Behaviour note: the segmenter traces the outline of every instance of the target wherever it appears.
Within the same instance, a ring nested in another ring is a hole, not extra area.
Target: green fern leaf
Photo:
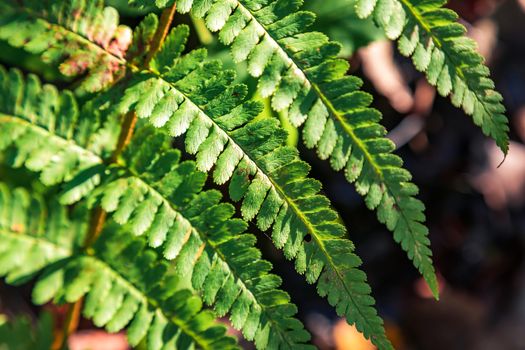
[[[440,95],[445,96],[451,95],[452,103],[457,107],[462,107],[466,114],[471,115],[475,124],[481,128],[484,134],[494,139],[505,155],[508,151],[509,138],[508,133],[509,129],[501,95],[495,91],[493,82],[489,76],[489,71],[484,64],[484,60],[477,50],[475,42],[465,36],[466,28],[457,22],[458,16],[453,10],[443,8],[447,0],[426,1],[416,0],[358,0],[356,7],[359,15],[363,18],[373,15],[376,22],[384,30],[390,39],[398,39],[399,50],[404,56],[412,57],[415,67],[419,70],[425,72],[429,83],[436,87]]]
[[[234,207],[220,202],[221,196],[217,191],[201,191],[206,179],[206,174],[197,171],[195,163],[189,161],[179,162],[181,152],[169,148],[170,138],[152,128],[141,127],[122,156],[123,165],[112,168],[100,186],[90,194],[88,201],[101,206],[110,213],[119,224],[124,225],[134,234],[147,236],[149,245],[162,250],[165,258],[174,261],[174,268],[180,278],[191,278],[191,283],[185,287],[199,290],[206,304],[213,305],[216,315],[223,316],[229,312],[233,326],[242,330],[247,340],[255,340],[257,348],[311,348],[303,342],[311,339],[302,324],[293,317],[297,311],[288,294],[278,289],[282,281],[276,275],[270,274],[271,264],[261,259],[261,252],[254,247],[255,236],[244,233],[247,225],[244,221],[232,218]]]
[[[113,105],[108,93],[88,103],[81,114],[56,114],[72,126],[65,134],[53,134],[52,121],[37,127],[42,119],[37,108],[33,120],[27,120],[25,115],[9,117],[18,123],[22,122],[24,132],[39,131],[38,138],[51,141],[41,145],[40,150],[27,152],[28,140],[5,142],[7,148],[17,154],[21,152],[40,160],[39,152],[48,150],[56,155],[81,153],[78,159],[89,159],[88,163],[68,169],[68,174],[56,179],[52,184],[66,181],[61,198],[62,203],[72,204],[89,195],[92,204],[97,204],[112,213],[116,223],[125,224],[134,235],[146,235],[152,248],[163,247],[165,257],[175,261],[178,276],[186,277],[194,275],[193,282],[185,286],[200,291],[206,303],[213,306],[220,317],[229,312],[235,328],[242,328],[246,338],[256,341],[258,347],[311,348],[303,343],[309,340],[310,336],[299,321],[293,317],[297,311],[287,294],[278,289],[281,282],[279,277],[268,273],[272,266],[268,262],[261,260],[261,253],[254,247],[255,237],[244,233],[247,225],[241,220],[231,218],[234,211],[232,206],[219,203],[220,195],[217,191],[201,192],[207,175],[197,171],[194,162],[179,162],[180,155],[178,151],[169,149],[169,137],[150,128],[141,127],[124,153],[122,166],[106,166],[103,161],[110,155],[98,152],[97,141],[82,139],[79,126],[89,124],[94,128],[90,135],[104,135],[108,128],[96,130],[94,115],[88,111],[104,111],[103,107]],[[89,285],[88,280],[80,280],[85,284],[76,286],[69,299],[77,299],[82,291],[87,292]],[[19,80],[21,97],[28,88],[17,71],[13,70]],[[42,159],[41,167],[29,167],[34,171],[46,171],[49,163]],[[7,92],[13,86],[10,81],[4,87]],[[6,111],[15,114],[17,105]],[[106,123],[118,131],[109,118]],[[25,160],[18,165],[33,164]],[[12,137],[6,129],[6,137]],[[103,106],[98,105],[98,101],[103,101]]]
[[[110,85],[124,74],[123,58],[131,42],[131,32],[130,28],[118,24],[118,12],[110,7],[104,8],[104,0],[89,1],[85,0],[66,0],[57,2],[49,0],[39,1],[24,1],[23,6],[20,2],[13,0],[7,0],[0,3],[0,39],[7,41],[12,47],[20,47],[31,53],[41,55],[44,61],[54,64],[59,64],[60,72],[66,76],[71,77],[84,76],[75,93],[82,94],[98,91]]]
[[[33,292],[33,299],[38,305],[53,299],[58,301],[75,302],[85,295],[84,315],[92,319],[97,326],[104,327],[111,332],[118,332],[128,325],[128,337],[132,345],[136,345],[147,335],[148,350],[155,350],[165,346],[184,349],[194,346],[204,349],[238,349],[235,339],[226,336],[226,327],[216,324],[211,312],[202,310],[202,301],[188,290],[180,287],[181,283],[169,270],[167,265],[158,259],[153,251],[144,249],[144,242],[134,239],[130,234],[119,232],[115,225],[108,225],[103,237],[93,248],[94,252],[88,256],[75,252],[86,230],[85,215],[72,220],[67,217],[65,208],[55,202],[47,207],[41,197],[30,195],[27,190],[20,188],[10,191],[5,185],[0,183],[0,249],[2,253],[0,274],[10,284],[24,282],[38,274],[40,275]]]
[[[302,2],[266,1],[230,1],[220,0],[212,2],[188,2],[195,17],[204,17],[211,30],[219,30],[219,37],[225,44],[230,45],[235,61],[247,60],[249,74],[259,78],[258,88],[263,96],[271,96],[273,109],[286,112],[291,123],[296,126],[304,125],[303,138],[307,147],[316,147],[320,159],[328,159],[335,170],[344,170],[347,180],[355,183],[357,191],[365,198],[365,202],[370,209],[376,209],[378,217],[394,234],[395,239],[408,254],[437,297],[437,282],[431,259],[427,229],[423,223],[425,219],[423,204],[415,197],[419,189],[410,182],[411,176],[402,166],[402,159],[392,154],[394,146],[385,136],[385,129],[378,123],[381,117],[377,110],[370,108],[371,96],[358,90],[362,83],[358,78],[345,75],[348,68],[348,62],[337,58],[341,45],[330,41],[323,33],[305,31],[306,26],[313,21],[313,14],[300,10]],[[177,1],[179,11],[191,10],[189,6],[181,7]],[[150,4],[150,1],[134,1],[141,4]],[[214,26],[210,26],[209,17],[213,18]],[[289,24],[301,22],[301,27]]]
[[[101,162],[101,157],[107,156],[115,146],[118,136],[119,126],[115,120],[106,120],[99,115],[84,110],[84,117],[79,119],[79,109],[73,94],[67,91],[59,92],[51,85],[42,85],[36,76],[29,74],[26,80],[16,68],[7,71],[0,65],[0,124],[0,151],[4,152],[7,164],[16,167],[24,166],[33,171],[40,172],[40,180],[48,186],[70,180],[80,171],[86,171]],[[85,183],[83,188],[77,186],[77,190],[87,193],[99,182],[99,177],[91,176],[91,182]]]
[[[44,271],[44,276],[59,274],[63,278],[57,282],[63,284],[62,290],[66,290],[53,296],[56,300],[64,299],[69,302],[84,295],[70,289],[83,279],[87,285],[85,289],[85,304],[83,312],[86,317],[92,318],[95,324],[100,327],[104,326],[109,332],[116,332],[127,326],[128,339],[131,345],[135,346],[145,337],[149,350],[165,348],[185,349],[195,347],[206,349],[237,349],[236,340],[225,335],[226,327],[215,323],[212,311],[202,311],[202,300],[187,289],[181,288],[184,284],[175,276],[166,263],[159,259],[153,251],[144,249],[145,241],[133,239],[131,235],[125,232],[118,233],[118,227],[109,224],[94,247],[94,255],[77,258],[58,267],[54,266]],[[45,277],[35,285],[35,290],[47,283]]]
[[[125,85],[114,87],[125,90],[123,98],[116,107],[115,113],[120,114],[133,110],[140,119],[148,119],[154,126],[166,128],[172,137],[186,133],[185,144],[188,152],[196,155],[197,169],[208,172],[215,165],[213,176],[216,184],[222,184],[231,179],[229,188],[230,196],[235,201],[242,200],[241,212],[245,220],[256,220],[260,229],[267,230],[273,226],[273,240],[278,248],[283,248],[287,259],[295,258],[297,270],[305,274],[310,284],[319,280],[318,288],[321,295],[328,295],[329,301],[337,307],[338,313],[345,316],[377,344],[385,348],[391,347],[383,331],[381,320],[376,314],[364,274],[357,269],[361,261],[354,255],[352,243],[343,237],[347,234],[338,222],[337,214],[330,208],[328,200],[319,194],[320,182],[306,178],[310,167],[300,160],[296,150],[283,146],[286,135],[279,127],[277,121],[272,119],[256,119],[262,107],[253,101],[243,102],[246,95],[246,86],[232,84],[235,77],[233,72],[222,70],[218,62],[203,62],[206,53],[200,49],[180,57],[180,48],[164,61],[174,62],[173,67],[163,67],[158,71],[143,71]],[[167,40],[184,42],[187,30],[176,27]],[[346,257],[347,263],[338,266],[333,260],[333,256]],[[305,242],[305,238],[309,233],[313,238],[311,242]]]

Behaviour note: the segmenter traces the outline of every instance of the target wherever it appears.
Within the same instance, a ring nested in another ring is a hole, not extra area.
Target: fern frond
[[[127,227],[133,234],[147,236],[150,246],[162,249],[165,259],[172,260],[178,276],[191,279],[191,283],[187,288],[194,288],[200,292],[205,303],[213,306],[216,314],[222,316],[229,312],[233,327],[242,330],[246,339],[255,341],[258,348],[308,349],[312,347],[303,343],[311,339],[301,323],[293,317],[297,311],[295,305],[291,304],[288,294],[280,290],[281,278],[269,273],[271,264],[261,259],[261,252],[254,247],[255,236],[244,233],[248,225],[243,220],[231,218],[235,211],[232,205],[220,203],[221,195],[218,191],[201,191],[207,175],[196,170],[195,163],[190,161],[179,162],[180,152],[170,148],[170,138],[149,126],[139,129],[121,158],[124,165],[112,168],[102,183],[89,197],[91,203],[99,205],[112,214],[115,221]]]
[[[154,251],[144,249],[144,242],[133,240],[131,235],[123,233],[119,234],[115,226],[109,226],[102,239],[94,246],[92,254],[84,254],[74,249],[79,247],[76,242],[86,230],[85,220],[68,220],[66,209],[55,202],[51,207],[47,207],[42,199],[31,195],[24,189],[18,188],[11,192],[5,185],[0,184],[0,250],[2,254],[0,276],[5,276],[8,283],[21,283],[42,271],[33,291],[34,303],[42,304],[52,299],[57,301],[74,302],[85,296],[84,315],[92,319],[97,326],[104,327],[111,332],[117,332],[127,326],[129,343],[136,345],[147,335],[148,350],[158,349],[162,347],[187,349],[195,345],[203,349],[237,349],[236,340],[225,335],[226,328],[215,323],[213,314],[209,311],[202,311],[202,301],[188,290],[180,288],[178,279],[171,274],[167,263],[159,262]]]
[[[321,187],[319,182],[306,177],[310,167],[300,160],[296,150],[283,146],[286,134],[274,119],[256,119],[262,107],[253,101],[243,102],[247,93],[245,85],[231,85],[235,77],[233,72],[222,70],[218,62],[203,62],[206,54],[203,49],[181,56],[188,32],[187,26],[180,26],[173,29],[166,41],[165,45],[153,59],[153,69],[138,74],[125,87],[124,97],[116,108],[118,115],[133,110],[139,118],[148,119],[155,127],[163,127],[173,136],[186,135],[185,143],[187,152],[196,155],[198,170],[209,171],[215,165],[213,177],[216,184],[223,184],[230,180],[230,197],[235,201],[242,201],[241,210],[244,220],[256,220],[260,229],[267,230],[273,226],[273,240],[278,248],[283,248],[287,259],[295,258],[297,271],[306,274],[309,283],[319,281],[318,290],[322,296],[327,296],[331,304],[337,307],[337,312],[344,316],[368,337],[383,348],[389,348],[390,344],[386,338],[381,321],[373,307],[374,302],[364,274],[356,268],[362,263],[353,252],[354,248],[351,242],[345,238],[346,230],[337,222],[338,216],[330,207],[328,199],[319,194]],[[312,237],[311,242],[304,241],[308,234]]]
[[[424,1],[420,0],[358,0],[356,4],[358,15],[363,18],[373,16],[376,22],[385,32],[390,39],[398,39],[399,51],[404,55],[412,58],[415,67],[420,71],[425,72],[429,83],[437,87],[437,91],[443,96],[451,96],[452,103],[457,107],[462,107],[466,114],[471,115],[475,124],[481,128],[484,134],[494,139],[506,156],[508,150],[509,138],[508,133],[509,129],[501,94],[495,91],[494,83],[490,78],[490,71],[484,64],[484,59],[477,51],[477,45],[473,40],[465,36],[466,28],[457,22],[458,16],[453,10],[443,8],[447,1],[443,0]]]
[[[331,41],[323,34],[316,32],[305,32],[305,28],[313,22],[314,16],[311,12],[299,11],[302,1],[287,2],[281,1],[233,1],[220,0],[212,2],[177,1],[177,7],[180,12],[191,10],[196,17],[204,17],[210,30],[217,31],[222,42],[231,46],[235,61],[247,60],[249,73],[259,78],[259,90],[263,96],[272,96],[272,108],[278,111],[285,111],[294,126],[304,125],[303,138],[307,147],[316,147],[320,159],[328,159],[335,170],[344,170],[348,181],[354,183],[358,192],[365,197],[365,202],[370,209],[376,209],[379,220],[385,224],[425,278],[433,292],[437,297],[437,281],[432,263],[428,230],[424,225],[424,205],[415,197],[419,191],[411,181],[411,175],[402,168],[402,160],[391,153],[395,148],[392,142],[385,138],[385,129],[378,123],[382,116],[378,111],[369,107],[372,100],[370,95],[359,90],[362,83],[360,79],[345,75],[348,68],[347,61],[336,58],[341,46]]]
[[[86,255],[63,261],[46,269],[35,286],[33,298],[38,305],[52,299],[62,301],[73,302],[85,296],[84,316],[93,319],[94,324],[99,327],[104,327],[111,332],[117,332],[126,327],[129,343],[134,347],[145,338],[149,350],[165,348],[184,349],[196,347],[203,349],[238,349],[235,339],[226,335],[226,327],[215,322],[215,317],[211,311],[202,309],[202,300],[187,289],[180,289],[178,278],[171,273],[167,264],[158,260],[154,251],[144,249],[145,242],[131,239],[129,233],[115,234],[117,227],[109,225],[99,241],[94,245],[94,255]]]
[[[242,329],[247,339],[256,339],[258,347],[310,348],[304,342],[310,339],[302,324],[293,317],[297,310],[287,293],[277,289],[281,283],[280,278],[268,273],[272,264],[262,260],[260,251],[254,247],[255,237],[247,234],[237,237],[245,231],[247,224],[241,220],[231,219],[234,211],[232,206],[218,203],[218,192],[201,192],[207,175],[196,170],[193,162],[179,163],[180,152],[167,149],[170,138],[162,134],[152,134],[152,129],[144,128],[136,136],[124,155],[126,166],[108,166],[103,163],[109,154],[101,155],[96,142],[79,137],[86,134],[96,136],[96,128],[85,133],[78,127],[85,124],[93,127],[92,113],[80,115],[63,113],[58,109],[46,119],[37,101],[22,102],[22,98],[7,96],[2,110],[11,113],[8,120],[1,120],[1,135],[6,137],[7,159],[12,152],[20,160],[12,165],[25,166],[34,171],[42,172],[41,178],[48,179],[43,175],[56,168],[62,171],[58,177],[54,171],[51,184],[66,182],[61,201],[67,204],[75,203],[88,194],[93,198],[100,193],[113,193],[100,202],[105,211],[114,212],[115,221],[124,224],[131,220],[131,230],[136,236],[148,232],[150,246],[158,247],[164,244],[165,257],[171,260],[179,256],[177,265],[182,275],[200,274],[191,286],[202,292],[205,302],[214,306],[219,316],[230,312],[234,327]],[[26,85],[18,70],[10,70],[15,79],[6,79],[6,86],[13,87],[18,81],[20,97],[25,96],[26,91],[40,91],[40,85],[36,77],[29,75]],[[55,119],[59,117],[68,126],[64,132],[53,134]],[[202,216],[195,209],[204,203],[211,205]],[[109,117],[106,129],[119,130]],[[34,113],[18,111],[21,107],[32,108]],[[72,104],[76,105],[71,94],[64,93]],[[96,110],[101,106],[95,101],[91,107]],[[96,99],[107,101],[107,93]],[[152,164],[155,154],[160,155],[156,163]],[[9,100],[21,102],[10,105]],[[198,256],[202,257],[195,261],[190,258]],[[74,156],[73,162],[64,161]],[[199,245],[206,246],[203,253]],[[44,157],[49,152],[50,161]],[[17,127],[23,131],[14,133]],[[76,165],[67,168],[63,164]],[[227,281],[223,286],[223,277]],[[185,214],[193,219],[186,219]],[[32,165],[38,161],[39,166]]]
[[[98,115],[83,111],[83,117],[79,119],[79,109],[73,94],[67,91],[60,92],[52,85],[42,85],[37,77],[31,74],[24,78],[19,70],[13,69],[7,71],[0,65],[0,151],[4,152],[4,160],[12,167],[24,166],[33,171],[40,172],[40,180],[46,185],[53,185],[69,180],[80,171],[86,171],[101,162],[102,157],[107,156],[115,146],[118,137],[119,127],[117,120],[105,120]],[[93,188],[100,179],[93,176],[93,183],[86,184],[85,192]]]
[[[99,143],[76,136],[86,134],[78,127],[82,125],[93,127],[87,135],[106,135],[109,129],[118,130],[110,118],[105,122],[110,126],[98,131],[92,113],[81,114],[76,119],[66,113],[57,113],[65,123],[71,122],[65,133],[52,133],[55,115],[50,120],[44,120],[38,107],[30,119],[27,113],[18,112],[16,105],[6,111],[16,115],[1,124],[0,134],[9,140],[6,144],[13,154],[25,154],[24,158],[14,165],[25,165],[31,170],[44,173],[56,163],[70,155],[78,156],[75,167],[67,168],[67,175],[55,177],[53,184],[67,181],[60,201],[70,205],[89,195],[91,199],[105,193],[99,204],[109,212],[114,212],[114,219],[121,224],[129,223],[131,231],[136,235],[147,233],[151,247],[163,246],[164,256],[170,260],[175,259],[180,276],[197,276],[188,288],[195,288],[201,292],[206,303],[214,306],[218,315],[222,316],[229,312],[234,326],[241,329],[248,340],[256,340],[258,347],[310,348],[305,342],[311,338],[302,325],[294,316],[297,311],[288,294],[278,289],[281,283],[280,278],[268,273],[272,265],[261,259],[261,252],[254,247],[255,237],[244,233],[247,224],[241,220],[231,218],[234,211],[233,206],[219,203],[220,196],[216,191],[202,192],[206,174],[196,171],[194,162],[179,163],[180,152],[169,149],[169,136],[142,127],[123,155],[124,165],[105,165],[108,151],[104,157],[99,150]],[[30,139],[50,140],[35,146],[5,127],[12,118],[16,126],[22,123],[24,132],[29,134]],[[27,88],[18,71],[12,70],[19,82],[22,97],[31,83],[40,86],[35,76],[28,77]],[[39,153],[43,152],[58,159],[49,161]],[[12,80],[5,80],[9,83],[1,91],[10,91]],[[84,111],[101,107],[90,103]],[[31,158],[40,162],[38,167],[32,165]],[[102,100],[108,105],[107,95],[102,95]],[[48,96],[40,94],[43,100],[51,101]],[[194,208],[202,208],[203,214]],[[32,104],[21,104],[29,108]],[[81,164],[79,160],[90,160]]]
[[[11,46],[22,48],[31,53],[41,55],[44,61],[58,65],[61,73],[69,77],[83,77],[75,91],[79,94],[98,91],[110,85],[124,73],[125,68],[123,59],[131,42],[131,29],[118,24],[118,12],[110,7],[104,7],[104,0],[65,0],[61,1],[41,0],[34,0],[21,2],[14,0],[7,0],[0,3],[0,39],[8,42]]]

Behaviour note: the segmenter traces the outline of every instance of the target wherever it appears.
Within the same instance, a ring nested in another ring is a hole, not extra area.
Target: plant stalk
[[[137,119],[136,113],[134,111],[130,111],[125,115],[122,126],[122,129],[118,139],[116,148],[111,157],[110,158],[110,163],[114,163],[117,162],[118,158],[131,140],[136,125]]]
[[[164,42],[170,28],[176,9],[176,2],[173,5],[163,10],[158,27],[152,41],[152,45],[144,62],[144,67],[149,67],[149,65],[154,56],[159,50]]]
[[[64,321],[62,330],[55,331],[55,335],[51,350],[62,350],[66,348],[67,340],[69,335],[77,329],[80,319],[81,310],[82,304],[82,298],[73,304],[68,304],[67,306],[66,317]]]

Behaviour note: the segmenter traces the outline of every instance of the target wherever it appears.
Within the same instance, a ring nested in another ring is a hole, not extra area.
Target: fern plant
[[[8,283],[17,284],[36,279],[33,295],[34,303],[69,303],[70,319],[78,317],[78,309],[97,326],[115,332],[125,328],[131,346],[146,342],[148,349],[238,349],[237,343],[216,319],[227,315],[232,325],[260,349],[311,349],[310,336],[296,316],[297,309],[255,244],[257,238],[246,231],[250,222],[270,234],[272,241],[330,304],[380,349],[391,349],[355,249],[338,215],[296,148],[286,143],[287,134],[280,120],[264,112],[260,99],[268,99],[273,110],[284,115],[294,127],[301,128],[304,144],[344,174],[405,250],[437,298],[438,290],[422,202],[416,198],[418,191],[380,124],[381,113],[371,107],[372,96],[361,90],[361,79],[347,74],[348,62],[338,57],[341,47],[323,34],[305,29],[315,21],[315,14],[300,10],[302,1],[268,0],[135,0],[130,3],[150,11],[133,30],[118,23],[118,12],[99,0],[5,1],[0,4],[0,39],[39,57],[71,79],[69,90],[41,83],[37,75],[0,67],[0,147],[2,163],[37,175],[40,186],[12,187],[6,182],[0,185],[0,273]],[[398,39],[401,52],[412,57],[417,68],[426,72],[429,82],[474,118],[474,122],[506,152],[508,147],[507,124],[499,93],[495,92],[486,68],[453,12],[441,8],[443,1],[358,0],[355,7],[361,17],[372,16],[389,38]],[[171,24],[176,11],[199,18],[230,48],[235,62],[247,61],[247,70],[258,82],[258,97],[250,97],[247,86],[237,83],[235,72],[223,68],[219,60],[207,59],[206,49],[186,50],[190,27]],[[60,348],[67,342],[68,326],[53,346]],[[173,147],[173,137],[182,137],[181,150]],[[150,10],[155,7],[163,9],[160,18]],[[227,184],[227,199],[218,189]],[[186,152],[196,159],[184,160]]]

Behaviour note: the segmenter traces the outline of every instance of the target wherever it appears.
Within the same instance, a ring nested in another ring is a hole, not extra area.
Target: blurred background
[[[326,193],[340,213],[361,258],[389,336],[397,349],[500,350],[525,349],[525,118],[525,0],[451,0],[448,5],[460,14],[461,20],[485,57],[498,91],[503,94],[511,124],[511,144],[509,154],[502,165],[503,156],[492,142],[487,141],[464,113],[451,105],[450,101],[439,96],[407,59],[397,53],[394,44],[386,40],[372,22],[359,20],[353,10],[353,0],[307,0],[306,7],[319,15],[316,27],[344,45],[343,54],[351,64],[351,73],[366,81],[363,89],[375,95],[374,106],[384,113],[383,123],[421,191],[420,197],[426,205],[430,236],[441,287],[441,301],[435,301],[404,253],[365,205],[341,174],[336,174],[310,150],[298,145],[304,158],[313,165],[313,176],[322,181]],[[307,285],[265,235],[259,232],[259,246],[274,264],[276,273],[283,277],[284,286],[300,309],[299,316],[313,335],[315,344],[321,349],[343,349],[362,350],[375,349],[356,330],[339,319],[325,300],[318,297],[313,286]],[[80,329],[69,341],[71,350],[128,349],[123,335],[110,335],[94,330],[89,322],[83,320]],[[0,41],[0,62],[5,65],[16,64],[39,74],[45,79],[64,86],[68,84],[55,69],[45,66],[39,59],[15,50]],[[37,316],[40,311],[30,306],[30,287],[14,289],[0,284],[0,313],[9,316],[22,314]],[[189,48],[204,44],[210,51],[212,57],[221,59],[234,69],[227,49],[218,43],[199,20],[180,15],[174,23],[191,23],[195,29]],[[123,0],[114,0],[107,3],[120,9],[123,23],[134,27],[140,20],[143,13],[126,7]],[[238,66],[239,78],[255,90],[255,82]],[[297,142],[296,131],[290,130],[290,143]],[[247,350],[251,344],[243,344]]]

